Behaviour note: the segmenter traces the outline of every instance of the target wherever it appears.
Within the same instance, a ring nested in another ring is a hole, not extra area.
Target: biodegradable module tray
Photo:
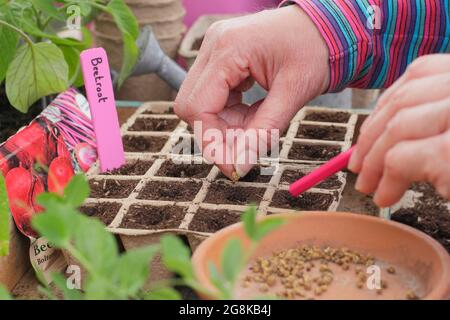
[[[307,210],[336,210],[346,182],[346,173],[340,173],[297,198],[293,198],[288,192],[289,184],[327,160],[350,147],[357,115],[334,109],[305,107],[293,119],[289,129],[281,138],[280,159],[275,163],[264,159],[245,177],[238,182],[233,182],[224,177],[217,167],[206,163],[199,154],[187,124],[179,119],[173,112],[172,102],[153,102],[142,105],[122,128],[122,132],[127,162],[125,166],[112,172],[101,174],[95,165],[88,174],[91,187],[91,195],[82,208],[84,213],[97,217],[107,224],[109,230],[120,237],[126,249],[158,242],[160,235],[167,232],[186,235],[193,250],[209,235],[240,220],[239,215],[252,203],[256,204],[260,215]],[[184,141],[190,152],[186,154],[177,146],[180,141]],[[260,167],[274,171],[273,175],[261,175]]]

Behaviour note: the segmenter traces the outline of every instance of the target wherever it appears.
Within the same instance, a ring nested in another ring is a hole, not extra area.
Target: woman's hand
[[[198,58],[190,71],[175,101],[175,112],[193,127],[195,121],[202,121],[202,133],[200,137],[196,131],[196,141],[202,141],[203,152],[206,146],[216,152],[203,154],[206,159],[217,164],[224,174],[231,178],[236,173],[241,177],[245,176],[254,164],[250,162],[238,163],[235,157],[249,152],[258,155],[258,144],[242,144],[244,150],[237,150],[236,139],[225,139],[227,129],[243,129],[245,134],[251,129],[279,130],[284,131],[295,114],[306,102],[326,90],[329,80],[328,49],[321,35],[307,15],[296,5],[286,7],[215,23],[208,31],[202,45]],[[242,104],[242,93],[251,87],[255,81],[269,91],[267,98],[251,106]],[[222,132],[224,139],[220,141],[214,141],[206,132],[217,128]],[[270,138],[266,137],[264,144],[269,145]],[[231,156],[230,161],[223,160]]]
[[[397,203],[413,181],[426,181],[432,183],[440,194],[444,197],[450,199],[450,55],[440,54],[422,57],[413,62],[402,77],[381,97],[374,112],[367,120],[362,127],[357,146],[349,165],[350,170],[360,174],[356,184],[356,189],[365,193],[375,192],[374,201],[381,207],[386,207]]]

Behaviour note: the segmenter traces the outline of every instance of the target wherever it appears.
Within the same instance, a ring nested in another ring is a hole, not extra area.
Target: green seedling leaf
[[[10,218],[8,200],[5,182],[5,180],[2,174],[0,174],[0,256],[7,256],[9,253],[9,245],[10,233],[9,235],[10,229],[9,222]]]
[[[5,26],[0,24],[0,47],[2,52],[0,62],[0,85],[6,77],[7,70],[9,65],[13,59],[16,52],[19,41],[19,36],[16,32]],[[7,15],[9,11],[6,11],[5,15],[0,18],[2,20],[7,22],[11,22],[11,19],[9,19],[9,15]]]
[[[154,289],[145,296],[146,301],[147,300],[181,300],[182,298],[179,292],[172,288],[168,287],[161,287],[163,288],[158,288]]]
[[[259,222],[257,225],[257,229],[254,238],[257,242],[263,238],[270,233],[275,230],[279,227],[284,224],[284,220],[280,218],[272,218]]]
[[[51,208],[55,211],[49,211],[36,215],[32,219],[32,227],[36,230],[50,242],[55,246],[61,248],[65,247],[69,242],[71,235],[71,224],[72,220],[66,212],[61,212],[56,208]],[[62,205],[58,207],[63,209],[67,208]]]
[[[80,290],[74,289],[69,289],[67,285],[67,279],[60,274],[58,273],[54,273],[51,275],[53,282],[53,284],[61,291],[64,296],[65,301],[66,300],[81,300],[82,298],[82,293]]]
[[[232,295],[232,293],[230,293],[228,289],[225,285],[226,281],[217,269],[216,265],[212,262],[211,261],[208,263],[208,267],[210,278],[211,283],[218,289],[222,299],[230,299]]]
[[[118,249],[116,241],[113,235],[105,229],[105,225],[98,220],[89,218],[80,214],[76,214],[76,224],[72,228],[74,231],[74,247],[89,265],[84,267],[89,267],[106,277],[111,277],[111,270],[116,266],[118,257]],[[83,264],[83,260],[79,262]]]
[[[40,98],[50,94],[62,92],[68,88],[68,67],[63,54],[57,46],[51,43],[39,43],[37,44],[25,44],[20,47],[14,59],[9,66],[6,77],[6,93],[11,104],[21,112],[27,112],[29,107]]]
[[[80,51],[76,48],[72,46],[59,45],[58,47],[60,48],[68,65],[69,71],[69,85],[76,87],[82,86],[83,82],[83,78],[81,70],[80,57]]]
[[[165,235],[161,238],[162,258],[163,262],[166,267],[171,271],[179,274],[186,279],[190,280],[194,278],[194,274],[190,258],[190,251],[184,243],[178,238],[174,236],[169,235]]]
[[[250,239],[255,240],[256,230],[256,214],[257,216],[256,208],[255,206],[251,206],[242,214],[241,218],[243,222],[245,231],[247,235]]]
[[[242,268],[244,257],[241,241],[238,239],[230,239],[227,243],[222,254],[221,262],[223,274],[226,280],[233,284],[236,280]]]
[[[12,300],[12,298],[8,291],[2,286],[0,284],[0,300]]]
[[[48,16],[60,21],[65,21],[65,17],[58,11],[53,2],[54,1],[44,0],[33,0],[31,1],[34,7],[44,13]]]
[[[78,207],[81,206],[89,195],[90,191],[89,185],[86,179],[84,174],[78,174],[73,177],[67,185],[64,190],[64,197],[67,202],[74,207]]]
[[[37,203],[46,208],[52,207],[55,203],[61,203],[63,202],[63,198],[60,196],[54,193],[44,192],[46,193],[42,193],[37,196]]]
[[[141,248],[126,252],[119,258],[118,263],[114,271],[117,283],[121,293],[125,296],[130,297],[135,297],[146,282],[149,276],[150,270],[149,264],[159,249],[159,246],[149,246],[147,247]]]
[[[85,300],[124,300],[128,297],[121,297],[117,291],[111,285],[111,280],[106,277],[96,276],[90,275],[86,281],[84,286],[85,296],[84,295]]]

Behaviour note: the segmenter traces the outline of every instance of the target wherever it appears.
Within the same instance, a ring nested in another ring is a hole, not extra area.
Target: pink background
[[[282,0],[183,0],[187,13],[185,18],[185,22],[188,27],[200,16],[206,14],[227,14],[253,12],[259,11],[263,9],[276,7]]]

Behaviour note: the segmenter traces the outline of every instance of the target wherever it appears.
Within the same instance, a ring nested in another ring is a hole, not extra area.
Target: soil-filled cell
[[[212,165],[204,164],[194,164],[196,163],[188,164],[183,163],[181,164],[177,164],[169,160],[163,163],[161,167],[158,171],[156,175],[159,176],[173,177],[184,178],[206,178],[210,171],[211,171]]]
[[[201,154],[200,148],[193,138],[191,137],[185,136],[187,137],[181,137],[177,142],[172,148],[171,152],[172,154],[193,155],[197,155]]]
[[[283,172],[281,179],[281,183],[286,184],[292,184],[306,175],[305,173],[298,170],[292,170],[288,169]],[[315,188],[329,189],[334,190],[334,189],[338,189],[342,186],[342,182],[339,180],[338,176],[335,175],[331,177],[322,182],[315,186]]]
[[[155,153],[160,152],[166,143],[168,139],[167,137],[142,136],[123,136],[123,140],[125,152],[139,152],[137,153],[148,152]]]
[[[199,182],[189,181],[183,182],[173,181],[169,182],[165,181],[149,181],[145,186],[138,195],[138,199],[149,200],[177,201],[182,201],[186,202],[194,200],[194,199],[203,184]]]
[[[143,114],[148,115],[158,115],[162,114],[164,115],[175,114],[173,108],[171,107],[166,108],[168,109],[160,109],[162,110],[154,109],[149,109],[143,112]]]
[[[80,209],[80,211],[88,216],[97,218],[101,221],[106,225],[108,225],[112,222],[119,211],[122,204],[111,202],[104,202],[102,203],[93,204],[89,204],[83,205]]]
[[[174,206],[164,206],[160,207],[143,205],[132,205],[125,216],[120,226],[121,228],[132,229],[148,229],[152,230],[165,229],[171,229],[178,228],[185,215],[185,208]]]
[[[131,193],[134,189],[138,183],[138,181],[124,180],[113,180],[115,179],[107,180],[94,180],[88,181],[91,189],[90,198],[115,198],[120,199],[127,198]]]
[[[294,143],[291,148],[289,152],[288,158],[292,160],[298,160],[321,161],[327,161],[338,155],[341,151],[341,146],[323,145],[315,145],[299,143]]]
[[[264,172],[265,174],[262,174],[261,169],[262,168],[258,166],[253,168],[252,168],[247,175],[239,180],[239,181],[243,182],[260,183],[269,183],[273,175],[271,174],[266,174],[268,172]],[[228,179],[223,173],[219,173],[217,179]]]
[[[189,229],[194,231],[210,233],[213,233],[240,221],[240,213],[227,210],[218,210],[200,209],[195,215],[189,226]]]
[[[165,119],[143,118],[137,118],[135,122],[129,129],[129,131],[149,131],[166,132],[170,132],[174,130],[177,126],[181,120],[175,119]]]
[[[305,139],[322,140],[341,141],[345,140],[346,131],[346,127],[326,126],[322,126],[300,125],[296,138]]]
[[[282,208],[296,210],[327,210],[332,203],[334,198],[333,196],[328,194],[310,193],[304,193],[297,197],[293,197],[288,191],[284,190],[280,190],[275,193],[272,200],[270,206],[276,208]]]
[[[307,121],[322,122],[343,123],[344,123],[348,122],[351,116],[349,113],[343,112],[332,112],[322,111],[318,111],[316,112],[312,112],[306,115],[305,119],[303,119]]]
[[[246,187],[240,186],[227,184],[220,182],[215,183],[211,184],[204,202],[208,203],[221,204],[246,205],[253,203],[259,204],[263,197],[266,188]]]
[[[132,161],[128,161],[126,164],[119,168],[103,173],[103,175],[119,175],[134,176],[138,176],[143,175],[149,170],[153,163],[153,161],[133,160]]]

